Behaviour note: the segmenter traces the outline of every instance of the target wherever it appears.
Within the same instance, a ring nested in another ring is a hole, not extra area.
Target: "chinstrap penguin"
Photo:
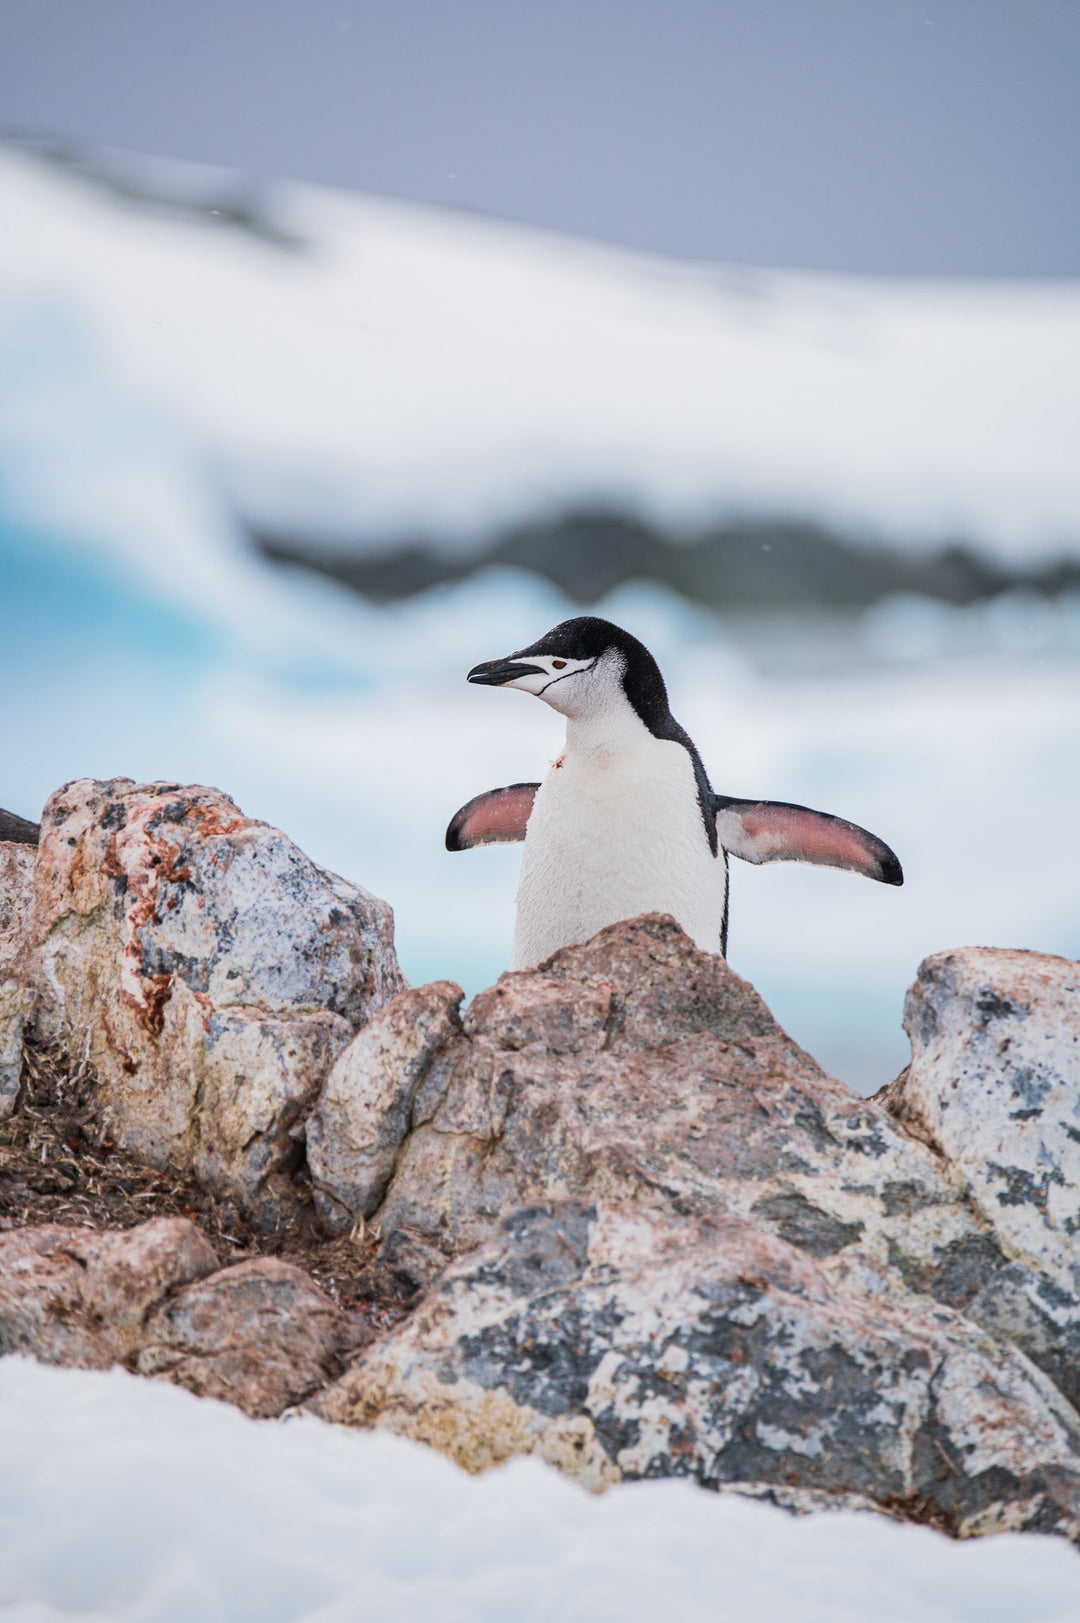
[[[738,799],[714,793],[696,746],[671,714],[665,685],[656,661],[641,642],[609,621],[587,616],[565,621],[529,647],[475,667],[467,675],[471,683],[521,689],[542,699],[567,718],[565,749],[542,783],[519,783],[477,796],[455,815],[446,833],[447,850],[524,840],[511,968],[532,968],[562,947],[586,940],[609,924],[652,911],[671,914],[701,949],[726,954],[728,910],[727,853],[754,864],[786,859],[846,868],[893,886],[904,880],[897,857],[880,839],[852,823],[799,805]]]

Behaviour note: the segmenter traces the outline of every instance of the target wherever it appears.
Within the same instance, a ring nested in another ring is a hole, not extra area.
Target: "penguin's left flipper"
[[[483,793],[472,799],[455,814],[448,827],[445,839],[446,849],[451,852],[494,843],[511,843],[524,840],[528,821],[539,783],[521,783]]]
[[[848,869],[890,885],[903,885],[902,867],[892,850],[874,834],[843,819],[791,803],[740,800],[720,795],[713,795],[719,843],[731,854],[755,865],[776,861],[797,861]]]

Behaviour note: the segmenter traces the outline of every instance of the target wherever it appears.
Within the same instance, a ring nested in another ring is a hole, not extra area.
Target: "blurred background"
[[[586,609],[617,620],[649,643],[720,792],[805,802],[865,824],[897,849],[908,879],[900,892],[826,869],[733,866],[730,960],[827,1069],[870,1092],[906,1063],[902,997],[925,953],[973,942],[1080,955],[1080,116],[1080,9],[1070,0],[547,0],[403,0],[399,5],[290,0],[4,0],[0,29],[0,805],[32,818],[58,783],[82,775],[208,782],[395,906],[401,962],[412,981],[449,975],[474,993],[506,966],[520,847],[446,855],[442,831],[457,806],[483,788],[541,776],[560,746],[560,718],[522,695],[466,687],[464,672]]]

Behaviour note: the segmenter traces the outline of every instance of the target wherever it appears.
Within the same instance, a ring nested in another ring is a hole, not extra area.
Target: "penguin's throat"
[[[622,703],[604,704],[584,714],[567,718],[564,754],[571,757],[614,754],[637,747],[652,736],[629,702],[624,699]]]

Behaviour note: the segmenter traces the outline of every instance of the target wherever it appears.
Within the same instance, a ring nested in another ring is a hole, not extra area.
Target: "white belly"
[[[526,831],[511,968],[532,968],[563,946],[586,941],[604,926],[648,912],[670,913],[699,947],[719,954],[726,893],[726,868],[722,852],[714,858],[707,842],[690,755],[680,744],[645,735],[640,742],[614,752],[567,753],[561,765],[552,768],[538,792]]]

